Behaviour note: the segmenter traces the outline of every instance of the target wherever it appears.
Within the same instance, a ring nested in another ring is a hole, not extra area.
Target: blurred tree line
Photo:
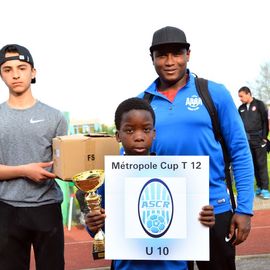
[[[265,104],[270,105],[270,62],[266,62],[260,66],[260,72],[258,77],[255,82],[251,87],[253,95],[254,96],[259,99],[263,101],[264,101]]]
[[[101,132],[111,135],[115,135],[115,133],[116,129],[114,125],[110,126],[103,124],[101,124]]]

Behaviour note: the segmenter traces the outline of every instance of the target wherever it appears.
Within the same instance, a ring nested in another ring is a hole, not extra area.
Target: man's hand
[[[235,237],[235,238],[232,243],[234,246],[238,245],[246,240],[248,236],[251,229],[251,216],[243,214],[239,214],[235,213],[232,218],[230,227],[230,231],[229,238],[232,239],[234,235]]]
[[[33,163],[22,165],[20,166],[22,171],[22,175],[35,182],[41,182],[41,181],[53,178],[57,177],[56,176],[56,175],[44,169],[53,165],[53,164],[52,160],[51,162],[47,162]]]

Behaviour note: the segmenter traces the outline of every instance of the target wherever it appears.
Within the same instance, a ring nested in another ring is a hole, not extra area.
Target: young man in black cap
[[[199,269],[224,270],[235,270],[235,246],[246,240],[250,230],[250,219],[253,213],[253,181],[254,177],[252,159],[242,122],[229,91],[222,85],[208,80],[208,88],[218,113],[220,128],[231,158],[237,191],[237,207],[233,214],[226,186],[223,153],[221,145],[215,138],[211,118],[198,93],[195,84],[195,78],[187,67],[187,63],[190,59],[190,46],[183,31],[175,27],[168,26],[158,30],[154,33],[150,53],[158,78],[138,97],[145,98],[146,93],[152,98],[151,103],[156,115],[156,137],[151,150],[159,155],[207,155],[210,159],[210,177],[209,181],[210,191],[210,205],[214,206],[216,221],[214,227],[210,229],[210,262],[197,262]]]
[[[49,269],[64,270],[64,243],[61,204],[63,198],[61,190],[54,179],[56,175],[52,172],[52,140],[55,136],[67,134],[67,123],[61,112],[35,99],[32,94],[31,83],[35,83],[36,72],[31,54],[25,47],[15,44],[11,44],[3,47],[0,51],[0,75],[9,90],[8,100],[0,105],[0,124],[1,128],[0,155],[0,262],[0,269],[16,269],[25,270],[29,269],[31,245],[34,250],[37,270]]]

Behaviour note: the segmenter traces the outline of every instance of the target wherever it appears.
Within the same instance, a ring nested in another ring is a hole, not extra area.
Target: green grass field
[[[268,175],[270,175],[270,153],[268,153],[267,162],[268,160],[267,164],[268,162]],[[235,196],[237,194],[235,186],[235,182],[233,180],[233,189]],[[254,191],[255,191],[257,187],[256,185],[256,181],[254,178]]]

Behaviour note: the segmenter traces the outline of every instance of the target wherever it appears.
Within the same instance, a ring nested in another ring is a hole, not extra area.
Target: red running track
[[[92,240],[89,235],[85,230],[83,226],[72,227],[69,232],[65,227],[65,259],[66,265],[65,270],[78,270],[102,267],[109,266],[111,261],[102,260],[98,260],[94,261],[91,254],[92,248]],[[247,255],[270,254],[270,209],[260,210],[254,211],[254,215],[252,219],[252,229],[248,238],[246,241],[237,247],[237,256]],[[31,270],[35,270],[34,261],[35,260],[31,260]]]
[[[252,228],[250,233],[246,241],[238,246],[237,249],[237,255],[239,256],[246,255],[269,254],[270,254],[270,209],[263,209],[265,210],[260,210],[254,211],[254,215],[252,218]]]

